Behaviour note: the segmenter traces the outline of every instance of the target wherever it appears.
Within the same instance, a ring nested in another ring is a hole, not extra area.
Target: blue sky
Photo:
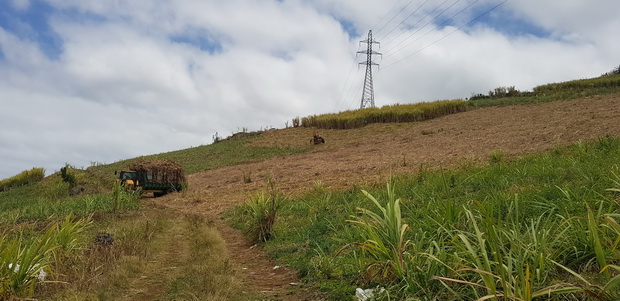
[[[27,7],[21,8],[15,4],[11,4],[11,1],[2,1],[0,4],[0,27],[23,38],[37,43],[42,51],[50,58],[57,58],[62,52],[62,39],[49,25],[49,19],[55,9],[43,1],[32,1]]]
[[[214,133],[225,136],[244,128],[255,130],[270,127],[282,128],[293,117],[355,109],[359,104],[363,73],[354,56],[372,27],[385,55],[375,60],[381,64],[375,75],[375,103],[383,105],[468,97],[473,93],[482,93],[499,86],[514,86],[525,91],[539,84],[601,75],[619,64],[620,43],[613,37],[620,26],[620,1],[600,0],[594,5],[585,0],[509,0],[484,16],[479,16],[504,0],[365,0],[235,0],[133,1],[47,0],[0,0],[0,105],[7,109],[0,111],[0,179],[33,167],[43,167],[53,173],[66,163],[85,168],[93,162],[106,162],[211,143]]]

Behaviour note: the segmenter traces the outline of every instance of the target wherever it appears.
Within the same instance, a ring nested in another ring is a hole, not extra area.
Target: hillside
[[[620,96],[616,94],[540,104],[488,107],[417,123],[374,124],[363,128],[347,130],[322,130],[318,132],[327,140],[327,144],[315,146],[309,153],[283,156],[263,161],[226,167],[190,175],[189,179],[192,192],[200,196],[204,202],[191,206],[191,210],[217,211],[219,203],[226,208],[243,201],[248,194],[264,186],[266,177],[272,177],[284,192],[295,194],[313,188],[318,181],[326,187],[336,189],[349,189],[353,186],[381,183],[389,174],[416,173],[421,169],[433,169],[464,164],[485,163],[493,152],[502,152],[508,159],[567,145],[582,141],[590,141],[606,135],[620,136]],[[252,141],[252,145],[263,147],[304,148],[315,130],[311,128],[290,128],[277,131],[269,131]],[[164,204],[182,209],[187,208],[180,199],[174,202],[162,200]],[[253,182],[248,184],[243,182],[244,174],[251,174]]]
[[[299,127],[265,131],[259,134],[242,134],[216,144],[145,157],[172,159],[182,162],[188,174],[189,190],[157,198],[144,198],[138,202],[129,195],[119,204],[109,192],[113,171],[122,168],[131,160],[91,167],[85,171],[74,170],[78,183],[86,188],[85,195],[69,196],[66,185],[56,174],[39,182],[0,193],[2,232],[32,234],[68,214],[93,217],[95,221],[86,234],[92,236],[100,232],[117,232],[120,241],[115,249],[107,250],[90,246],[87,239],[86,255],[78,253],[85,266],[83,270],[69,266],[59,266],[64,273],[53,279],[70,283],[64,290],[56,287],[36,292],[55,299],[100,297],[107,300],[199,297],[223,300],[253,300],[259,297],[281,300],[339,299],[353,294],[351,288],[364,282],[344,280],[339,268],[329,267],[339,260],[331,257],[337,250],[328,249],[321,241],[332,241],[331,230],[324,229],[301,241],[290,241],[286,235],[301,236],[304,230],[318,231],[307,221],[300,226],[291,208],[298,205],[315,214],[332,210],[345,216],[322,217],[330,227],[344,223],[361,203],[352,202],[348,211],[339,207],[340,202],[363,199],[360,188],[376,193],[391,175],[415,182],[427,174],[439,177],[445,186],[456,185],[456,170],[489,166],[489,162],[508,162],[532,155],[545,156],[544,152],[569,153],[565,148],[575,144],[608,143],[605,137],[620,137],[620,93],[616,90],[600,92],[584,91],[570,93],[560,89],[563,95],[555,101],[547,94],[521,101],[516,98],[477,101],[465,111],[420,122],[394,123],[376,123],[352,129],[317,129],[313,127]],[[268,180],[290,200],[277,226],[300,231],[292,234],[279,227],[283,239],[257,245],[241,231],[247,212],[242,206],[268,187]],[[603,188],[610,188],[609,176],[618,166],[610,159],[605,180],[588,176]],[[316,131],[327,140],[324,145],[310,145],[309,140]],[[536,184],[510,188],[522,193]],[[195,264],[196,258],[211,261],[206,265]],[[311,261],[311,269],[294,260]],[[498,193],[476,188],[482,195]],[[316,275],[325,270],[332,272],[323,278]],[[472,179],[482,171],[461,176]],[[413,191],[414,187],[405,185],[401,190]],[[444,178],[443,171],[452,174],[449,180]],[[571,162],[578,159],[568,157],[560,160]],[[208,269],[212,278],[203,278]],[[100,274],[98,265],[107,267]],[[558,184],[546,184],[554,190]],[[330,198],[345,193],[347,197]],[[561,182],[561,186],[575,183]],[[406,222],[415,222],[410,216]],[[416,196],[407,195],[409,201]]]
[[[184,194],[175,194],[156,200],[160,205],[184,212],[198,213],[215,218],[251,198],[257,191],[264,190],[266,178],[273,178],[277,186],[293,200],[318,187],[340,190],[348,190],[358,187],[382,186],[390,174],[417,174],[430,170],[460,166],[486,164],[491,156],[498,154],[508,160],[535,153],[559,148],[579,142],[594,141],[607,135],[620,136],[620,94],[609,95],[527,105],[488,107],[443,117],[420,123],[374,124],[363,128],[347,130],[323,130],[319,132],[327,140],[327,144],[315,146],[307,153],[287,155],[262,161],[237,165],[193,174],[189,176],[191,190]],[[290,283],[299,281],[291,271],[283,269],[274,272],[266,267],[278,265],[253,251],[251,242],[239,245],[240,233],[223,223],[215,223],[228,245],[235,262],[246,269],[246,276],[263,291],[272,291],[277,294],[288,287]],[[302,148],[313,134],[314,128],[290,128],[282,130],[266,132],[250,143],[262,147]],[[244,183],[244,176],[252,179],[252,183]],[[296,294],[290,300],[300,297]]]

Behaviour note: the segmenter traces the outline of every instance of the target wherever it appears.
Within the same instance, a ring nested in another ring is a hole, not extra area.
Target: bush
[[[12,188],[22,186],[27,184],[39,182],[44,178],[45,174],[45,170],[42,168],[33,168],[30,170],[26,170],[15,176],[0,181],[0,192],[5,191]]]
[[[249,202],[244,207],[244,214],[249,217],[246,223],[246,230],[247,232],[255,242],[265,242],[269,240],[274,236],[273,231],[276,220],[277,214],[282,205],[284,199],[281,195],[280,192],[275,189],[275,186],[272,180],[268,180],[269,192],[262,192],[258,194]]]
[[[73,188],[77,185],[77,181],[75,175],[69,171],[71,167],[68,163],[64,167],[60,168],[60,175],[64,182],[68,184],[69,184],[69,188]]]

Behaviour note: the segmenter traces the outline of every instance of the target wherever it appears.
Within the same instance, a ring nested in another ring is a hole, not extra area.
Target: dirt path
[[[190,192],[173,195],[158,200],[160,204],[185,212],[201,213],[218,219],[217,227],[227,243],[231,256],[248,282],[270,297],[283,300],[303,300],[304,292],[299,290],[291,290],[291,284],[299,282],[294,272],[285,268],[273,269],[278,264],[269,260],[259,248],[247,243],[242,234],[223,223],[223,212],[245,201],[250,195],[263,188],[267,176],[275,180],[279,189],[293,196],[298,195],[318,184],[335,189],[346,189],[356,185],[383,183],[390,173],[416,173],[422,166],[426,168],[446,167],[467,162],[479,163],[487,161],[491,152],[501,151],[509,158],[610,135],[620,136],[620,95],[609,95],[582,99],[521,106],[491,107],[448,116],[420,123],[387,124],[371,125],[364,128],[351,130],[324,130],[319,133],[328,140],[326,144],[317,146],[309,153],[279,157],[255,163],[245,164],[189,175]],[[264,133],[253,143],[260,145],[291,147],[307,147],[307,142],[315,129],[292,128]],[[244,183],[243,177],[250,174],[252,178],[252,183]]]
[[[167,291],[169,284],[182,273],[182,269],[178,269],[178,265],[187,261],[189,256],[189,248],[187,240],[178,238],[185,230],[180,218],[169,224],[171,225],[163,229],[163,233],[157,235],[164,239],[160,242],[161,250],[148,257],[148,261],[144,266],[143,274],[140,277],[128,279],[127,287],[134,288],[125,295],[123,299],[126,300],[145,301],[152,300],[161,300]]]

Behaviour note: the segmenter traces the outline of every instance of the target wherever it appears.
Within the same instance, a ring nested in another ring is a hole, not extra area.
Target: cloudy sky
[[[381,65],[374,72],[375,101],[377,106],[467,97],[500,86],[515,86],[520,90],[528,90],[539,84],[597,76],[620,65],[620,41],[618,37],[620,1],[613,0],[288,0],[0,0],[0,180],[33,167],[45,167],[49,174],[67,163],[85,168],[93,162],[111,162],[140,155],[163,152],[211,143],[215,133],[225,137],[244,128],[255,130],[270,127],[281,128],[294,117],[359,108],[364,71],[357,63],[366,58],[355,54],[371,28],[381,47],[373,49],[384,54],[373,59]]]

